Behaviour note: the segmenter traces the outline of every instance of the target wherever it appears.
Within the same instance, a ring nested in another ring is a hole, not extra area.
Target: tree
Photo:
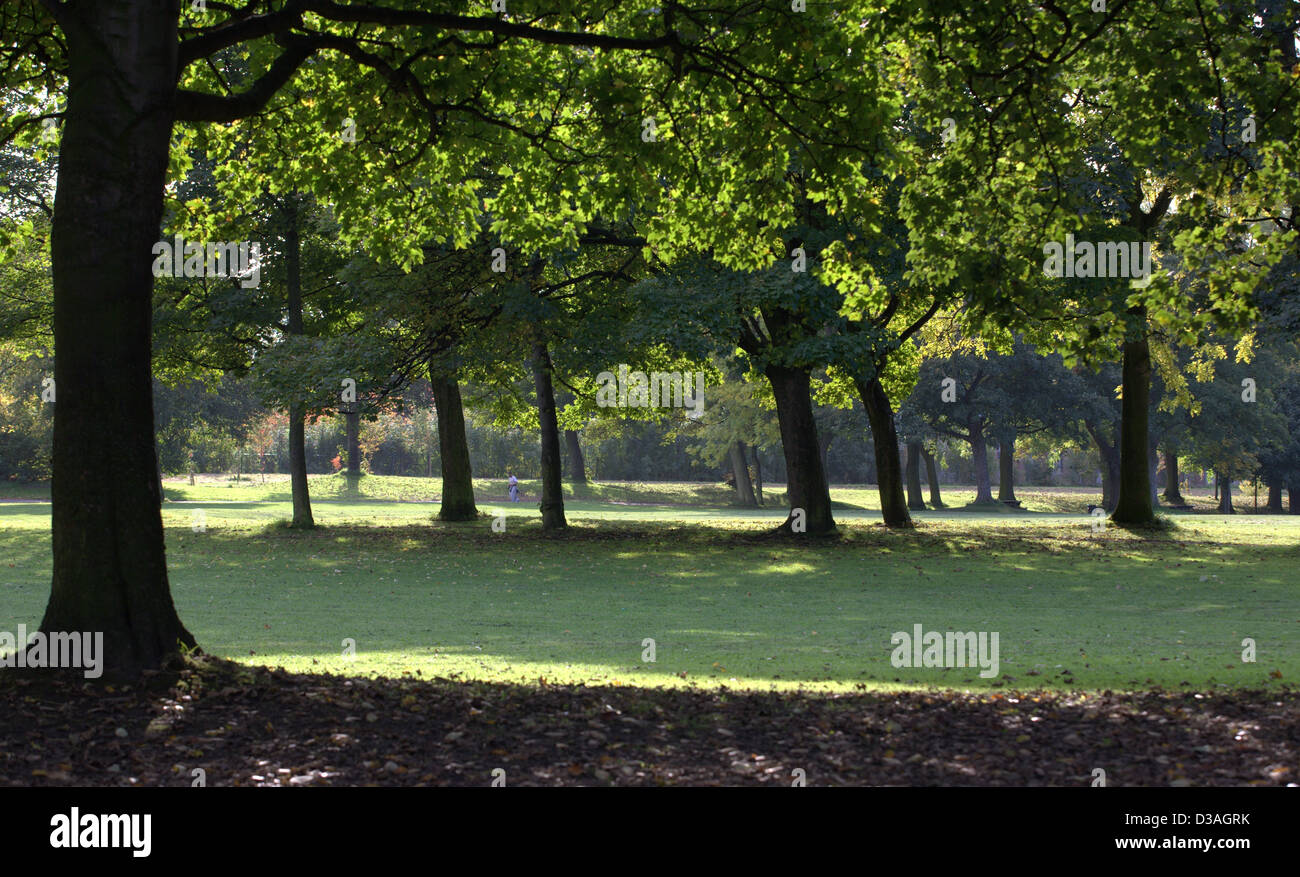
[[[1078,417],[1078,411],[1087,402],[1088,390],[1073,372],[1065,367],[1061,355],[1041,353],[1019,336],[1015,341],[1010,356],[993,356],[997,371],[996,380],[1004,394],[1005,403],[994,417],[993,434],[998,441],[999,457],[999,502],[1019,506],[1014,493],[1013,474],[1014,453],[1017,439],[1043,432],[1062,432]]]
[[[1266,441],[1258,454],[1261,476],[1268,489],[1267,509],[1275,514],[1283,512],[1282,493],[1287,490],[1290,513],[1300,514],[1300,345],[1297,341],[1300,336],[1300,259],[1292,255],[1281,260],[1273,270],[1260,301],[1261,320],[1258,331],[1259,368],[1253,370],[1271,391],[1280,417],[1285,421],[1284,433],[1272,441]],[[1281,221],[1291,224],[1297,219],[1294,205],[1289,216]]]
[[[1060,355],[1043,355],[1021,337],[997,340],[1006,347],[1001,351],[978,339],[961,339],[952,344],[950,330],[932,337],[954,352],[922,361],[917,388],[907,403],[910,443],[917,447],[916,495],[919,501],[920,430],[915,421],[924,421],[931,430],[971,443],[975,463],[977,494],[975,504],[993,503],[986,448],[988,439],[997,439],[999,456],[999,502],[1017,505],[1011,476],[1016,437],[1067,429],[1087,402],[1087,390],[1075,374],[1065,367]]]
[[[934,454],[923,446],[921,452],[926,465],[930,496],[929,502],[932,509],[941,509],[946,507],[941,498],[938,470]]]
[[[995,368],[988,358],[972,353],[922,361],[916,386],[907,403],[926,419],[932,430],[967,443],[971,446],[976,478],[976,496],[973,505],[993,504],[987,456],[987,442],[993,421],[990,412],[1007,401],[1001,389],[994,384]],[[918,478],[915,489],[919,500],[920,487]]]
[[[1075,371],[1091,390],[1089,402],[1083,406],[1080,412],[1085,431],[1092,440],[1098,452],[1102,490],[1101,505],[1108,512],[1113,511],[1117,501],[1120,472],[1119,442],[1121,430],[1119,402],[1116,397],[1121,378],[1119,367],[1108,362],[1095,371],[1079,366]]]
[[[738,373],[739,369],[734,365],[718,369],[725,378],[708,388],[708,402],[699,420],[688,420],[681,430],[693,440],[692,455],[713,465],[725,460],[731,471],[739,505],[749,507],[760,505],[760,499],[750,475],[747,455],[750,448],[770,444],[780,437],[774,425],[770,407],[764,407],[765,395],[760,385]]]
[[[748,272],[733,271],[711,259],[701,258],[636,284],[640,328],[654,336],[668,338],[674,347],[699,358],[724,355],[738,348],[744,353],[750,371],[764,376],[772,392],[787,470],[787,499],[791,511],[777,532],[792,534],[827,535],[835,530],[813,403],[813,371],[825,366],[837,341],[824,330],[838,322],[838,297],[833,290],[804,271],[793,271],[789,262],[779,262],[771,268]]]
[[[1221,347],[1217,352],[1221,358],[1211,362],[1203,380],[1193,386],[1198,408],[1190,420],[1188,451],[1190,460],[1213,471],[1219,486],[1219,512],[1232,514],[1231,482],[1253,475],[1261,466],[1261,454],[1287,440],[1285,412],[1276,400],[1270,381],[1257,386],[1256,380],[1267,374],[1286,374],[1281,368],[1257,369],[1257,365],[1230,359]]]
[[[967,60],[921,49],[915,76],[952,84],[919,96],[919,117],[953,116],[955,138],[903,198],[907,215],[932,215],[933,221],[912,227],[918,266],[939,275],[974,252],[997,252],[1000,263],[987,290],[977,290],[973,303],[1003,328],[1026,328],[1032,315],[1053,328],[1053,347],[1066,354],[1120,348],[1124,386],[1119,446],[1121,473],[1113,520],[1140,526],[1153,522],[1147,426],[1151,327],[1176,327],[1186,342],[1211,328],[1241,327],[1250,316],[1252,290],[1291,243],[1276,218],[1292,201],[1296,164],[1283,145],[1296,131],[1294,29],[1286,3],[1268,3],[1259,10],[1218,6],[1210,14],[1199,4],[1181,2],[1154,7],[1117,3],[1099,13],[1086,6],[1052,11],[1071,26],[1052,29],[1051,48],[1024,65],[1005,64],[1021,43],[987,29],[984,15],[971,15],[957,27],[976,31],[971,41],[1005,63],[987,62],[978,50]],[[1055,290],[1041,281],[1050,246],[1062,247],[1066,233],[1111,243],[1148,243],[1175,256],[1213,290],[1206,297],[1189,299],[1159,268],[1131,286],[1106,272],[1067,272]],[[975,112],[965,118],[957,111],[973,104]]]
[[[864,99],[803,105],[861,69],[862,55],[839,50],[819,60],[816,80],[800,76],[773,95],[767,85],[812,66],[797,44],[814,26],[777,11],[713,28],[730,14],[670,5],[649,21],[641,12],[603,11],[597,22],[568,11],[522,24],[503,19],[411,10],[400,4],[347,4],[315,0],[277,4],[255,2],[186,22],[182,31],[175,2],[139,0],[91,4],[23,1],[4,9],[6,87],[65,94],[52,238],[57,382],[65,388],[54,418],[54,569],[51,598],[43,623],[44,631],[104,629],[110,674],[156,667],[192,638],[177,616],[168,590],[152,429],[150,357],[151,250],[161,225],[164,189],[175,122],[231,122],[267,108],[294,78],[336,98],[302,105],[312,124],[292,131],[319,156],[332,157],[319,135],[340,123],[338,108],[355,95],[358,119],[374,132],[436,130],[446,116],[475,119],[477,155],[500,155],[502,144],[552,144],[556,130],[543,118],[528,130],[522,120],[527,105],[554,107],[549,84],[588,75],[608,81],[616,74],[599,53],[642,52],[636,66],[647,94],[662,94],[690,68],[693,81],[681,92],[695,102],[703,85],[765,98],[750,112],[794,128],[806,124],[838,143],[842,119],[863,118],[879,125]],[[389,233],[404,221],[419,235],[432,206],[411,215],[385,185],[357,188],[368,158],[338,164],[353,189],[343,211],[345,226],[372,226],[367,236],[401,249],[410,235]],[[728,141],[737,155],[772,134],[764,124],[730,131],[711,113],[699,121],[710,142]],[[47,114],[39,111],[12,117],[0,133],[0,144],[36,129]],[[732,241],[731,253],[748,249],[735,223],[713,223],[716,235]],[[379,84],[399,87],[401,101],[367,101]],[[224,80],[221,59],[235,56],[248,73]],[[346,71],[314,60],[322,52],[348,59]],[[642,177],[616,166],[612,175],[623,188]],[[540,149],[532,173],[555,176]],[[255,150],[244,154],[252,173],[263,174]],[[835,26],[826,33],[843,42],[852,31]],[[441,176],[422,162],[432,192]],[[472,189],[461,185],[444,204],[454,204]],[[746,213],[742,225],[765,219],[762,209]],[[422,140],[399,164],[424,152],[428,140]],[[581,219],[575,214],[558,229],[561,235]],[[612,122],[591,135],[606,136],[618,126]],[[448,47],[442,56],[426,51],[433,44]],[[739,62],[748,44],[754,57]]]

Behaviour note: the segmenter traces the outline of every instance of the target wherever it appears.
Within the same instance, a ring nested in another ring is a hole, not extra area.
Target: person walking
[[[519,502],[519,497],[518,480],[514,475],[510,475],[508,479],[509,491],[510,498],[512,502]]]

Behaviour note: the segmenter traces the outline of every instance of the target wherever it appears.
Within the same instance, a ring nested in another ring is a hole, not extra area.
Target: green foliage
[[[1283,363],[1273,356],[1253,363],[1244,363],[1225,358],[1213,364],[1212,375],[1192,386],[1200,410],[1190,420],[1187,453],[1195,464],[1214,471],[1230,482],[1253,475],[1260,468],[1260,456],[1269,449],[1285,446],[1288,440],[1286,408],[1277,398],[1278,389],[1282,389],[1289,403],[1291,391],[1285,382],[1289,371],[1295,370],[1296,362]],[[1244,385],[1248,380],[1253,390],[1249,393]]]
[[[732,446],[739,441],[753,447],[773,446],[779,443],[780,435],[775,416],[770,405],[764,405],[760,400],[760,388],[767,383],[758,384],[750,377],[736,377],[708,386],[704,416],[697,421],[687,421],[680,431],[692,440],[691,453],[707,465],[718,465],[724,462]]]
[[[53,403],[41,400],[54,371],[52,358],[20,354],[12,344],[0,343],[0,481],[16,480],[33,481],[48,479],[51,472],[51,451],[53,422]]]

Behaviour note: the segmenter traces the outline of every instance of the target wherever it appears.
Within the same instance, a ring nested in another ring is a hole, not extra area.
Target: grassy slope
[[[429,524],[432,506],[388,501],[320,502],[315,515],[324,528],[306,536],[267,526],[290,513],[278,494],[288,485],[168,485],[172,496],[189,493],[195,503],[165,506],[173,589],[179,611],[206,650],[240,660],[314,671],[461,676],[490,680],[618,682],[627,685],[721,684],[736,687],[888,688],[897,686],[1111,688],[1281,684],[1300,677],[1300,597],[1294,569],[1300,557],[1300,517],[1183,516],[1172,533],[1148,541],[1117,530],[1095,535],[1083,515],[924,512],[919,533],[895,535],[875,525],[871,489],[836,490],[845,537],[839,543],[802,545],[755,539],[784,513],[668,504],[701,502],[712,485],[600,485],[591,495],[631,505],[579,501],[567,504],[575,535],[554,541],[538,535],[535,502],[490,502],[502,483],[481,482],[485,512],[507,514],[506,533],[493,533],[488,521],[458,525]],[[37,625],[49,591],[49,506],[0,505],[0,629]],[[1002,676],[984,681],[972,669],[897,669],[890,666],[890,635],[919,623],[927,630],[999,631]],[[408,499],[425,495],[427,480],[365,479],[363,491]],[[1079,508],[1078,493],[1026,491],[1027,506]],[[1241,663],[1241,640],[1249,635],[1258,643],[1258,664]],[[194,507],[205,510],[208,532],[193,533],[190,525]],[[642,662],[642,640],[656,639],[657,662]],[[341,658],[341,641],[357,641],[356,659]]]

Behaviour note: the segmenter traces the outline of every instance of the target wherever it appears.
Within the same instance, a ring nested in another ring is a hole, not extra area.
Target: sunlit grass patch
[[[316,531],[281,530],[273,523],[291,515],[290,503],[242,499],[164,504],[172,588],[180,614],[205,650],[240,661],[317,672],[437,676],[534,683],[539,679],[597,684],[844,690],[905,687],[1126,689],[1281,686],[1300,678],[1300,600],[1294,571],[1300,558],[1300,517],[1184,515],[1172,530],[1147,533],[1094,527],[1087,514],[922,513],[915,531],[890,531],[868,510],[838,512],[840,536],[828,541],[771,537],[785,510],[572,502],[569,532],[557,537],[542,533],[535,504],[485,501],[477,522],[436,523],[431,504],[370,499],[316,504]],[[37,625],[49,594],[49,504],[0,505],[0,592],[8,626]],[[890,634],[920,623],[928,630],[998,631],[1001,676],[983,680],[973,668],[896,668],[890,664]],[[1257,643],[1258,662],[1242,663],[1242,640]],[[655,640],[656,661],[642,661],[645,639]],[[506,514],[506,532],[491,529],[495,514]],[[356,641],[355,658],[342,656],[347,639]],[[194,509],[203,509],[204,529],[193,527]]]

